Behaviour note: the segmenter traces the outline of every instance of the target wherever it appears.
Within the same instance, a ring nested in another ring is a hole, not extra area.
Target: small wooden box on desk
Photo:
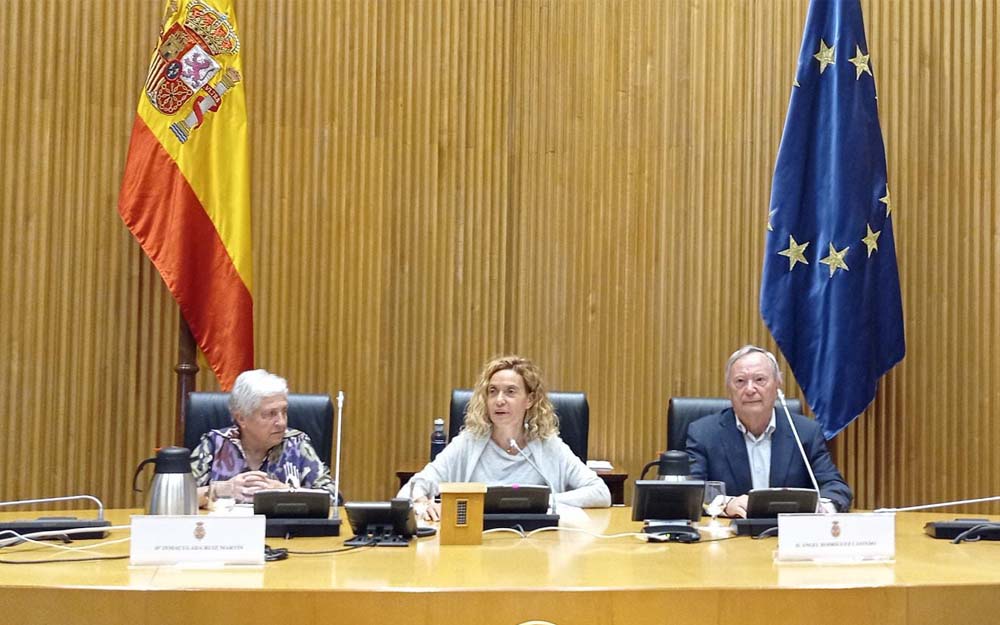
[[[612,505],[617,506],[623,506],[625,502],[624,493],[624,487],[628,474],[616,468],[609,470],[596,470],[597,475],[603,480],[608,487],[611,495]],[[396,475],[399,481],[400,490],[419,469],[417,469],[396,470]],[[416,462],[406,464],[410,467],[417,466]]]
[[[478,545],[482,543],[483,531],[484,500],[487,487],[484,483],[440,483],[440,489],[442,510],[439,531],[440,545]]]

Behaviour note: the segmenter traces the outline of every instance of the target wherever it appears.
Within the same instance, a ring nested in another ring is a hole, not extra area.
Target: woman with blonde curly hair
[[[432,502],[440,482],[482,482],[488,485],[505,484],[550,485],[557,503],[582,507],[606,507],[610,505],[610,494],[604,482],[578,458],[558,436],[558,421],[546,392],[539,368],[527,358],[511,355],[492,359],[483,369],[467,407],[463,430],[440,454],[401,489],[398,496],[412,498],[417,506],[426,510],[424,517],[437,520],[440,509]]]

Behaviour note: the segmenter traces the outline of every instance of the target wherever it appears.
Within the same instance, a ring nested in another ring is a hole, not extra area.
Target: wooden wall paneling
[[[996,428],[986,414],[997,398],[996,368],[990,357],[995,346],[995,303],[977,293],[993,291],[997,273],[969,269],[986,267],[996,254],[991,234],[996,212],[985,199],[995,193],[995,163],[981,157],[995,132],[995,114],[977,104],[995,102],[996,76],[982,55],[984,43],[998,27],[994,8],[972,3],[924,3],[872,3],[866,7],[870,45],[881,54],[874,58],[894,206],[894,221],[907,327],[908,354],[902,363],[884,379],[873,407],[846,434],[844,454],[864,477],[861,503],[868,505],[904,505],[994,494],[998,482],[988,470],[995,461],[985,448],[995,446]],[[955,396],[970,397],[953,420],[945,416],[956,411]],[[970,462],[964,449],[971,445],[983,462]],[[915,393],[916,388],[941,388],[942,392]],[[955,58],[962,58],[962,73],[955,73]]]
[[[269,254],[258,254],[258,362],[281,372],[294,371],[332,393],[343,385],[348,395],[345,424],[345,487],[353,491],[385,493],[391,485],[392,464],[427,457],[422,445],[435,415],[443,415],[451,386],[471,384],[471,371],[457,376],[449,363],[466,359],[463,352],[475,344],[475,368],[496,331],[470,335],[461,326],[492,326],[474,318],[485,314],[496,289],[478,286],[487,277],[501,275],[502,256],[489,251],[505,242],[495,231],[503,222],[501,175],[505,157],[504,46],[509,20],[498,5],[453,2],[429,5],[370,3],[298,4],[288,18],[297,22],[288,32],[307,32],[312,24],[336,19],[342,30],[319,39],[343,43],[320,51],[313,66],[307,60],[299,75],[274,62],[264,77],[266,94],[286,94],[316,73],[334,75],[318,83],[316,95],[306,92],[292,118],[304,121],[303,137],[278,136],[281,122],[271,118],[278,106],[264,101],[260,136],[254,137],[255,153],[278,153],[280,161],[316,162],[325,149],[302,148],[332,132],[332,144],[355,146],[315,172],[316,178],[327,177],[328,194],[340,198],[334,209],[301,192],[311,186],[292,169],[281,183],[280,201],[289,196],[287,214],[269,209],[280,202],[264,184],[254,195],[258,219],[257,246],[297,250],[273,263]],[[324,333],[329,352],[341,354],[336,365],[322,366],[311,333]],[[323,293],[318,300],[338,304],[320,310],[290,294],[311,290]],[[322,230],[330,243],[296,240]],[[300,253],[311,248],[320,255],[303,264]],[[279,45],[264,41],[258,49],[278,50]],[[268,165],[262,165],[259,180],[267,181]],[[304,320],[319,320],[310,330],[303,329]],[[260,11],[250,10],[248,20],[261,19]],[[341,257],[325,258],[326,249]]]
[[[771,179],[807,6],[804,0],[756,3],[681,0],[432,2],[239,0],[236,7],[244,45],[251,148],[257,363],[286,376],[295,391],[347,392],[343,486],[351,498],[385,498],[393,491],[393,468],[425,456],[431,418],[445,413],[451,387],[471,385],[484,359],[504,351],[522,351],[542,364],[553,387],[586,389],[592,406],[591,456],[615,459],[633,474],[663,445],[663,417],[669,395],[722,395],[721,364],[744,341],[774,347],[759,317],[757,295]],[[136,102],[162,9],[160,0],[126,3],[17,0],[0,4],[0,53],[15,70],[0,93],[0,244],[5,252],[0,288],[0,379],[13,407],[0,421],[9,435],[0,448],[0,499],[87,490],[112,505],[139,505],[127,482],[134,463],[173,436],[177,312],[161,280],[119,220],[115,207]],[[882,381],[874,405],[834,442],[835,453],[863,508],[988,495],[1000,486],[993,410],[1000,398],[996,358],[1000,254],[997,250],[998,70],[988,57],[1000,20],[992,2],[864,1],[887,150],[908,342],[907,358]],[[202,368],[199,388],[218,388],[210,371]],[[33,79],[42,61],[59,79]],[[785,367],[787,394],[802,394]]]
[[[112,389],[125,388],[136,359],[128,356],[121,339],[136,335],[138,328],[115,316],[113,302],[124,293],[111,276],[123,257],[113,251],[134,243],[122,233],[121,224],[108,200],[116,198],[127,129],[121,120],[130,118],[135,96],[122,94],[115,69],[139,72],[145,63],[137,58],[135,24],[150,16],[131,3],[102,22],[93,4],[69,3],[58,5],[16,2],[4,4],[3,54],[24,79],[7,83],[1,95],[5,112],[3,188],[3,237],[6,254],[4,291],[16,295],[3,301],[4,377],[12,409],[7,414],[4,493],[6,499],[82,492],[125,493],[125,468],[148,451],[134,439],[134,431],[164,432],[161,414],[148,409],[137,419],[132,418],[133,385],[125,402],[110,401]],[[60,80],[34,80],[29,69],[44,62]],[[94,63],[85,50],[100,50],[119,62]],[[115,361],[126,364],[120,376]],[[156,329],[157,319],[153,317],[147,327]]]
[[[304,392],[346,393],[343,489],[350,497],[358,492],[352,440],[365,440],[373,426],[360,415],[375,413],[375,397],[364,395],[362,383],[377,371],[378,291],[381,256],[371,250],[381,239],[378,211],[382,186],[377,133],[373,121],[382,4],[307,2],[271,6],[265,3],[247,3],[240,9],[245,45],[253,172],[252,198],[254,205],[256,364],[287,377],[293,390]]]

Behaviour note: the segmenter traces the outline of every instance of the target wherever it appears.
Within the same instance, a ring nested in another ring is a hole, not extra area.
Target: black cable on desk
[[[962,532],[952,540],[953,543],[958,544],[964,541],[971,542],[978,541],[988,532],[994,532],[1000,530],[1000,523],[985,522],[974,526]]]
[[[316,555],[333,554],[359,550],[368,547],[373,547],[377,545],[377,541],[373,541],[365,545],[361,545],[337,548],[335,549],[310,551],[288,550],[287,553],[291,555]]]

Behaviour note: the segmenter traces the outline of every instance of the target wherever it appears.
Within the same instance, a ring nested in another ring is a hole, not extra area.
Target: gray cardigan
[[[538,439],[527,442],[526,449],[535,464],[554,491],[557,503],[580,507],[607,507],[611,505],[610,492],[602,479],[582,462],[558,436],[552,436],[546,439]],[[463,431],[447,445],[437,458],[412,477],[396,496],[405,498],[437,495],[440,482],[468,482],[489,441],[489,437],[476,437],[467,432]],[[495,483],[504,483],[503,476],[498,476]]]

